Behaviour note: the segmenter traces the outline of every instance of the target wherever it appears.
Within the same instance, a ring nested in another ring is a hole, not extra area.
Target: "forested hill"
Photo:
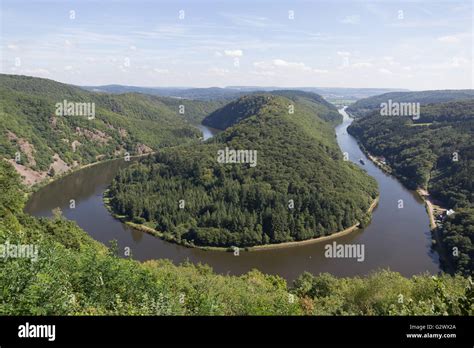
[[[455,209],[457,213],[442,228],[441,237],[444,245],[448,247],[447,255],[453,256],[452,249],[455,245],[460,255],[452,258],[457,270],[465,274],[472,274],[474,270],[474,217],[474,141],[474,100],[462,100],[421,106],[420,119],[415,121],[408,117],[398,116],[382,116],[377,112],[364,118],[355,120],[348,130],[374,156],[383,156],[395,175],[411,190],[419,187],[427,189],[432,196],[443,202],[446,207]]]
[[[318,109],[313,109],[311,104],[293,101],[285,97],[265,94],[241,98],[215,113],[223,118],[222,122],[214,116],[212,124],[227,129],[201,145],[178,147],[161,151],[152,158],[133,165],[119,174],[110,186],[111,204],[114,211],[125,218],[158,230],[167,239],[190,245],[227,247],[234,246],[249,246],[302,240],[326,235],[345,229],[359,222],[368,223],[367,210],[377,194],[376,182],[353,164],[344,160],[336,142],[333,126],[318,117]],[[220,163],[218,153],[227,149],[234,150],[247,150],[252,153],[256,150],[255,163]],[[294,113],[289,113],[288,104],[294,104]]]
[[[203,120],[203,124],[218,129],[225,129],[256,113],[258,109],[262,107],[269,100],[271,96],[281,96],[289,99],[287,107],[288,112],[296,103],[314,113],[321,119],[327,121],[332,124],[336,124],[342,121],[342,117],[338,112],[334,105],[330,104],[323,98],[315,93],[289,90],[277,90],[269,93],[254,93],[240,98],[236,101],[228,104],[222,108],[218,109],[212,113]]]
[[[205,118],[202,123],[207,126],[214,128],[223,130],[257,113],[260,108],[270,100],[270,95],[260,95],[256,96],[245,96],[240,98],[236,101],[229,103],[223,107],[218,109]]]
[[[30,217],[23,212],[23,192],[18,177],[10,164],[0,160],[0,244],[12,246],[34,246],[38,252],[35,261],[25,257],[6,257],[1,259],[0,276],[0,315],[236,315],[394,315],[398,314],[451,315],[474,315],[472,289],[467,278],[444,275],[437,278],[426,275],[418,276],[408,279],[395,272],[382,271],[365,278],[336,278],[328,274],[315,277],[305,272],[290,289],[284,279],[273,275],[266,275],[256,270],[240,276],[218,275],[208,266],[187,263],[177,266],[166,260],[157,260],[141,263],[131,259],[119,258],[117,248],[108,248],[95,241],[74,223],[63,218],[58,210],[52,219]],[[402,305],[397,300],[401,293],[406,300]]]
[[[381,116],[376,111],[370,116],[354,121],[348,129],[349,133],[355,136],[370,153],[377,156],[384,156],[397,177],[409,188],[414,189],[419,187],[429,189],[430,193],[444,202],[451,207],[464,207],[474,203],[472,176],[474,172],[474,100],[425,105],[421,107],[420,119],[415,121],[408,117],[398,116]]]
[[[366,98],[359,100],[348,107],[347,110],[354,118],[364,117],[375,111],[380,111],[381,103],[388,103],[389,99],[393,102],[414,103],[420,103],[420,105],[432,104],[467,99],[474,99],[474,90],[470,89],[471,90],[434,90],[414,92],[392,92]]]
[[[134,94],[113,95],[88,92],[80,88],[46,79],[12,75],[0,75],[0,156],[11,161],[29,184],[35,183],[45,179],[49,175],[54,175],[79,165],[122,155],[127,152],[132,155],[153,151],[163,146],[179,144],[197,140],[200,134],[189,122],[197,122],[222,104],[199,101],[184,101],[180,103],[176,99]],[[96,118],[90,118],[88,114],[72,116],[68,115],[58,116],[56,104],[65,102],[93,106]],[[182,104],[184,113],[179,113]]]

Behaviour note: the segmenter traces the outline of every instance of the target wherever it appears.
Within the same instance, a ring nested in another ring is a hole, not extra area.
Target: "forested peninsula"
[[[256,94],[242,97],[209,115],[203,123],[223,131],[203,144],[168,148],[121,171],[110,186],[110,205],[115,213],[127,220],[161,232],[166,239],[190,246],[219,247],[243,247],[305,240],[329,235],[359,223],[363,227],[370,219],[369,207],[377,196],[377,186],[375,180],[353,164],[344,160],[336,142],[333,126],[342,119],[334,107],[315,94],[291,91],[280,91],[275,94]],[[218,157],[219,151],[240,150],[255,152],[257,163],[219,163]]]

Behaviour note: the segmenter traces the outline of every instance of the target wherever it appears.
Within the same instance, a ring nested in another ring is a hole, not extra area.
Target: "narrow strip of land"
[[[269,244],[256,246],[248,248],[249,251],[254,251],[274,249],[292,247],[305,245],[322,242],[338,238],[349,234],[354,231],[358,229],[360,222],[353,225],[341,231],[336,232],[329,235],[305,240],[299,241],[286,242],[277,244]],[[370,214],[376,206],[379,200],[377,196],[371,204],[367,212]]]
[[[268,244],[249,247],[245,247],[239,248],[248,251],[256,251],[269,250],[294,247],[318,243],[338,238],[349,234],[358,229],[360,224],[359,222],[341,231],[335,232],[329,235],[308,239],[307,240]],[[113,216],[132,228],[142,231],[163,239],[164,234],[161,232],[148,226],[127,221],[124,217],[113,213],[108,204],[108,199],[105,192],[104,199],[104,203]],[[201,246],[178,243],[174,240],[165,239],[166,241],[182,245],[188,247],[198,248],[203,250],[224,251],[228,251],[232,248],[226,247],[221,247]],[[380,198],[376,197],[371,204],[367,211],[370,215],[375,208]]]

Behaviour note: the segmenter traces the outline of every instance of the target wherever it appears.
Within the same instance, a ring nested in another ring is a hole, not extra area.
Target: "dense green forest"
[[[212,113],[203,120],[203,124],[218,129],[225,129],[254,114],[266,103],[265,95],[273,95],[285,97],[290,100],[287,106],[287,111],[289,111],[291,106],[296,103],[309,109],[316,113],[320,119],[328,122],[333,125],[342,122],[342,117],[334,106],[317,94],[308,92],[291,90],[277,90],[267,93],[252,93],[239,99],[233,103],[229,103],[223,107],[218,109]]]
[[[474,208],[467,208],[465,209],[460,209],[454,214],[450,216],[444,221],[442,225],[437,228],[437,232],[440,236],[440,241],[446,252],[447,259],[454,265],[455,270],[465,275],[474,275]]]
[[[441,201],[448,207],[460,212],[440,228],[443,245],[448,248],[447,254],[453,261],[458,271],[468,275],[474,273],[474,237],[473,212],[471,208],[464,211],[460,209],[473,207],[474,199],[473,175],[474,171],[474,100],[464,100],[422,106],[419,120],[414,121],[407,117],[380,116],[377,112],[356,121],[348,128],[348,132],[356,137],[364,148],[374,155],[383,156],[395,175],[410,189],[422,188],[427,189],[432,196]],[[451,250],[455,246],[459,249],[460,255],[453,256]]]
[[[186,264],[177,266],[166,260],[152,261],[143,263],[117,257],[117,250],[113,245],[108,249],[90,237],[74,223],[63,218],[58,211],[53,219],[31,217],[23,213],[24,193],[18,176],[10,165],[4,161],[0,161],[0,245],[32,245],[39,249],[37,261],[26,258],[2,258],[0,270],[0,315],[360,315],[474,315],[474,288],[467,278],[445,275],[437,277],[422,275],[408,279],[395,272],[381,271],[364,278],[336,278],[328,274],[317,275],[303,274],[290,288],[284,279],[277,276],[267,275],[255,270],[240,276],[216,275],[209,266]]]
[[[377,156],[384,156],[396,176],[410,189],[421,187],[429,190],[432,195],[454,208],[470,206],[474,203],[473,189],[474,155],[474,100],[427,105],[421,108],[420,119],[415,122],[407,117],[381,116],[377,113],[367,117],[354,121],[348,129],[348,133],[355,136],[370,153]]]
[[[358,100],[347,108],[347,110],[354,118],[364,117],[375,111],[380,111],[381,103],[387,103],[389,99],[393,102],[408,103],[420,103],[420,105],[443,103],[450,101],[469,99],[474,99],[474,90],[429,90],[431,91],[409,92],[391,92],[378,95]]]
[[[155,150],[161,147],[199,141],[200,132],[190,123],[199,123],[203,117],[222,105],[222,102],[189,101],[130,93],[119,95],[89,92],[79,88],[49,80],[24,76],[0,75],[0,156],[13,160],[18,151],[21,155],[18,163],[38,172],[49,170],[55,154],[70,167],[94,162],[100,159],[112,158],[127,152],[132,155]],[[56,104],[65,100],[76,103],[95,103],[95,119],[78,116],[55,116]],[[180,105],[184,106],[184,113],[180,113]]]
[[[377,194],[376,181],[353,164],[344,160],[336,142],[332,123],[337,123],[340,117],[335,108],[326,102],[317,103],[318,97],[298,96],[292,91],[289,99],[280,95],[260,94],[243,97],[210,115],[203,123],[218,128],[228,128],[203,144],[164,149],[152,157],[141,161],[120,172],[110,186],[110,204],[114,212],[136,223],[142,223],[163,233],[166,239],[187,245],[225,247],[237,246],[246,247],[264,244],[303,240],[326,235],[345,229],[359,222],[363,225],[371,219],[367,210]],[[217,163],[217,153],[224,148],[257,151],[257,166],[244,163]],[[294,113],[289,112],[288,105],[294,105]]]

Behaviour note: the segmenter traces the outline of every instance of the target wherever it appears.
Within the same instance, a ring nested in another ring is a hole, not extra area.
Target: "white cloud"
[[[467,70],[471,69],[472,64],[471,60],[461,56],[456,56],[449,58],[442,62],[428,65],[424,64],[421,67],[425,69],[434,69],[439,71],[440,70],[451,70],[454,68],[466,68]]]
[[[358,62],[360,63],[356,63],[352,64],[352,67],[357,68],[368,68],[373,66],[373,64],[372,63],[364,62]]]
[[[274,76],[277,74],[273,71],[268,70],[264,70],[258,71],[255,70],[250,72],[254,75],[270,77],[270,76]]]
[[[25,75],[38,76],[48,76],[51,74],[49,70],[41,68],[31,69],[23,69],[11,68],[11,71],[16,73],[20,73]]]
[[[395,60],[393,57],[389,56],[384,56],[383,59],[386,62],[383,64],[387,64],[391,66],[400,66],[400,63],[396,61]]]
[[[267,71],[271,71],[277,69],[281,69],[301,71],[317,73],[327,73],[327,70],[319,69],[315,69],[308,66],[301,62],[292,62],[281,59],[274,59],[268,62],[266,61],[253,62],[254,67],[260,70]]]
[[[229,71],[228,69],[213,67],[215,68],[212,68],[208,69],[208,72],[215,75],[222,76],[223,76],[229,73]]]
[[[224,54],[227,56],[234,57],[242,57],[243,55],[243,51],[239,49],[235,49],[237,50],[224,50]]]
[[[297,62],[290,62],[280,59],[274,59],[272,64],[278,67],[287,67],[300,69],[305,70],[309,70],[311,69],[304,64],[305,63]]]
[[[154,68],[153,71],[160,74],[165,74],[169,73],[169,70],[168,69],[164,69]]]
[[[453,57],[451,60],[451,67],[459,67],[463,65],[468,64],[470,61],[467,59],[463,57]]]
[[[269,23],[269,22],[268,18],[259,16],[255,16],[235,14],[220,13],[220,15],[229,19],[230,19],[233,24],[240,26],[244,26],[261,28],[266,27]]]
[[[351,53],[346,51],[339,51],[338,50],[337,55],[344,57],[352,56],[351,55]]]
[[[8,49],[13,50],[17,50],[18,48],[18,46],[13,44],[8,44],[7,47]]]
[[[451,44],[454,43],[459,43],[460,41],[460,39],[456,36],[452,35],[448,35],[446,36],[438,37],[438,39],[437,39],[439,42]]]
[[[345,17],[339,22],[346,24],[358,24],[360,21],[360,16],[358,15],[350,15]]]
[[[263,69],[267,69],[272,68],[272,65],[264,61],[253,62],[254,67]]]
[[[377,70],[379,71],[379,72],[386,75],[391,75],[393,74],[392,71],[389,70],[384,68],[381,68]]]

